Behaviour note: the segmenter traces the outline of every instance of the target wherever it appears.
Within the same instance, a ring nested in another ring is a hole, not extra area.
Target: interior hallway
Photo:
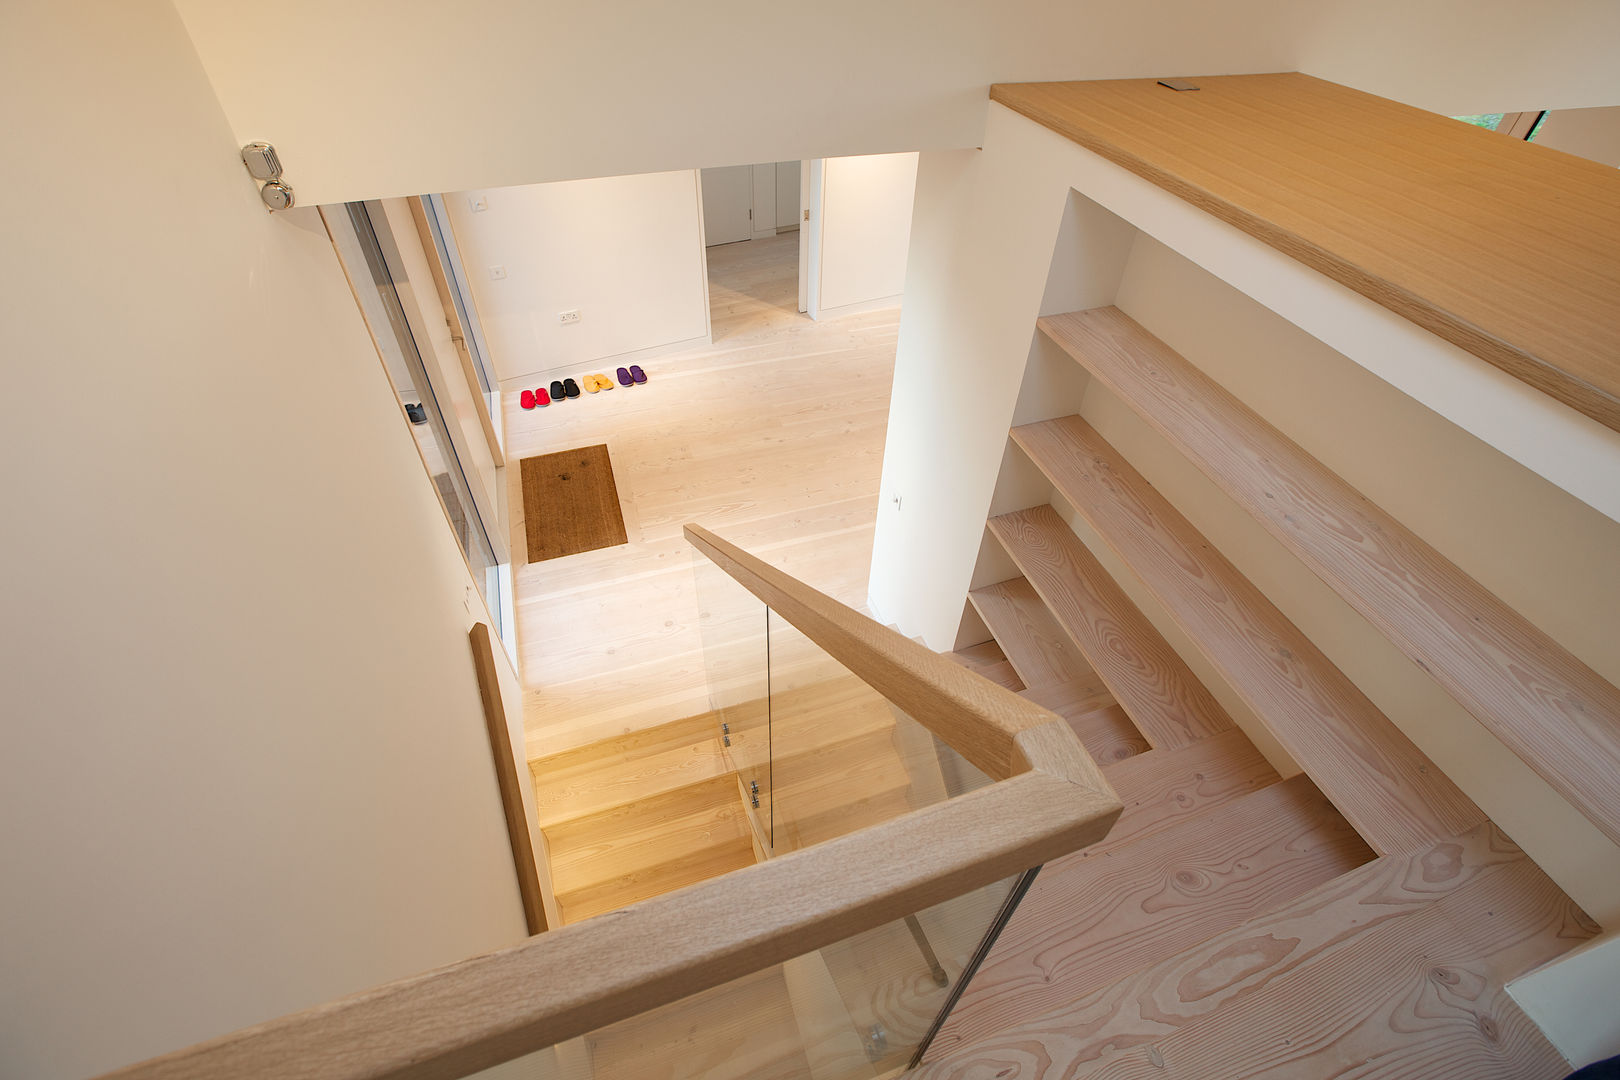
[[[685,522],[698,522],[853,607],[865,608],[899,313],[894,308],[815,323],[796,311],[797,232],[709,249],[713,345],[644,362],[649,381],[525,412],[515,391],[503,395],[517,624],[529,757],[709,710],[707,687],[698,631],[691,549],[680,533]],[[609,449],[630,544],[527,565],[518,459],[605,441]]]

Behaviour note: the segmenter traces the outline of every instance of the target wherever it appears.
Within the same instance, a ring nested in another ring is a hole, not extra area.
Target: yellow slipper
[[[593,374],[588,374],[581,377],[583,382],[583,387],[586,392],[594,394],[600,389],[600,376]]]
[[[604,374],[600,373],[595,373],[590,376],[600,390],[612,390],[614,387],[613,381]]]

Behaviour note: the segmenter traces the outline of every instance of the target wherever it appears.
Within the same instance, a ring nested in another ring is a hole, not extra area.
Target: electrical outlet
[[[502,266],[497,265],[489,267],[489,275],[492,280],[504,280],[507,276],[506,269]]]
[[[560,312],[560,323],[565,325],[579,322],[581,318],[580,310],[576,309]]]
[[[487,195],[470,196],[468,200],[470,208],[473,212],[483,212],[488,210],[488,200]]]

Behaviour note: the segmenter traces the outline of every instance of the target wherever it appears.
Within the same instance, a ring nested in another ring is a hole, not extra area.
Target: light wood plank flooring
[[[630,544],[527,565],[518,469],[507,469],[518,635],[530,758],[709,710],[690,549],[679,531],[688,520],[701,523],[849,605],[864,609],[899,316],[897,308],[815,323],[796,311],[797,235],[709,249],[713,345],[645,362],[650,381],[526,412],[506,393],[505,427],[509,460],[605,441],[610,450]]]

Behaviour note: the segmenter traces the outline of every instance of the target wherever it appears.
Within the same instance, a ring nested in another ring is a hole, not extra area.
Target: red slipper
[[[525,389],[521,391],[520,400],[520,404],[523,409],[527,410],[531,410],[536,407],[537,402],[534,394],[531,390]]]
[[[551,398],[545,388],[541,387],[533,390],[533,395],[536,405],[541,406],[548,406],[551,402]]]

